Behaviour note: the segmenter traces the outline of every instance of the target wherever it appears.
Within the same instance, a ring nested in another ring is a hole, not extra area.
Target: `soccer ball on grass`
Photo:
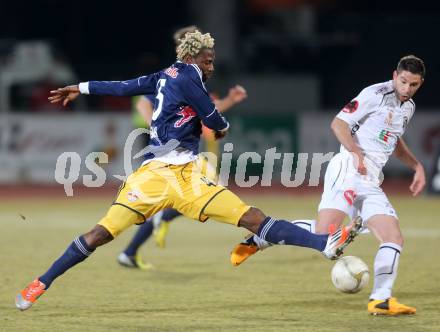
[[[345,256],[338,260],[335,264],[332,269],[331,274],[332,281],[335,287],[342,292],[347,293],[356,293],[363,289],[369,280],[369,270],[367,265],[360,258],[353,256]]]

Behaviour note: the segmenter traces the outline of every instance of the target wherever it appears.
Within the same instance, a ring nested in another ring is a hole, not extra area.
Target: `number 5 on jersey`
[[[155,97],[158,101],[158,105],[156,109],[154,111],[152,116],[152,120],[155,121],[159,116],[162,110],[164,96],[161,91],[164,86],[165,86],[166,80],[167,79],[159,79],[158,83],[159,87],[156,97]]]

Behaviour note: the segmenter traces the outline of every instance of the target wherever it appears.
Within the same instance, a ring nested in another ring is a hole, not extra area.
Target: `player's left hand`
[[[409,188],[412,193],[413,196],[416,196],[423,191],[424,188],[426,183],[425,171],[424,170],[423,165],[419,164],[418,164],[415,169],[415,173],[413,179],[413,180]]]
[[[235,104],[239,103],[245,99],[247,98],[247,93],[245,89],[240,85],[235,85],[235,86],[229,89],[228,96]]]
[[[59,88],[55,90],[50,91],[51,95],[48,99],[51,103],[55,103],[62,102],[63,106],[65,106],[71,101],[72,101],[77,98],[80,94],[79,88],[78,85],[70,85],[72,86],[67,86],[63,88]]]

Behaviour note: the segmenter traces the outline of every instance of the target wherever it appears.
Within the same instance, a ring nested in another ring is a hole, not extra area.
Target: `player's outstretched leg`
[[[289,244],[308,247],[321,251],[324,256],[330,259],[336,259],[341,256],[345,247],[354,240],[362,227],[362,223],[360,218],[355,219],[347,228],[343,226],[339,228],[329,229],[329,234],[313,234],[315,222],[314,220],[297,220],[292,222],[288,222],[281,220],[275,220],[271,218],[269,221],[265,220],[262,227],[257,231],[256,235],[248,236],[245,241],[237,245],[231,253],[231,263],[235,266],[239,265],[253,254],[268,247],[273,243],[282,244]],[[282,229],[298,236],[292,237],[289,242],[283,240],[273,242],[269,239],[277,240],[277,237],[282,236]],[[317,245],[318,239],[325,240],[325,247]],[[270,234],[269,229],[276,223],[275,229],[272,229]]]
[[[97,224],[91,231],[74,239],[73,241],[63,254],[53,264],[44,274],[33,281],[16,296],[16,307],[21,310],[28,310],[35,302],[51,285],[55,279],[74,266],[83,261],[92,254],[97,247],[109,242],[113,239],[113,236],[103,227]]]
[[[136,268],[143,270],[148,270],[154,268],[152,264],[148,263],[144,263],[141,256],[138,252],[138,250],[142,244],[146,242],[151,235],[153,231],[153,221],[151,217],[142,224],[139,227],[129,244],[124,251],[119,254],[117,260],[120,265],[125,267]]]
[[[153,235],[155,240],[156,245],[160,248],[165,248],[165,242],[169,229],[169,222],[182,215],[179,211],[171,208],[163,210],[161,214],[157,214],[153,217],[154,229]]]
[[[245,237],[244,241],[235,246],[232,251],[230,256],[231,264],[235,266],[238,266],[248,258],[257,252],[265,249],[272,245],[272,244],[262,239],[256,235],[251,233]],[[316,220],[295,220],[293,221],[289,221],[293,224],[297,225],[297,226],[307,230],[312,233],[315,233],[315,228]]]

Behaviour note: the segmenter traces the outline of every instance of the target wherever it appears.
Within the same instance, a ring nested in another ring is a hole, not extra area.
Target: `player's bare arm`
[[[402,138],[399,138],[394,153],[394,155],[406,165],[415,171],[414,177],[412,182],[409,188],[413,195],[415,196],[422,192],[425,186],[426,182],[426,178],[424,168],[423,166],[417,159],[406,144]]]
[[[153,106],[149,100],[143,96],[141,96],[138,100],[136,104],[136,109],[139,114],[146,123],[150,126],[152,121],[153,110]]]
[[[63,106],[67,106],[68,103],[76,99],[80,94],[79,86],[77,85],[72,85],[50,91],[51,96],[47,99],[52,103],[57,103],[61,102]]]
[[[335,117],[331,124],[331,128],[339,142],[349,151],[353,153],[357,157],[356,159],[357,165],[355,165],[359,173],[363,175],[367,175],[367,170],[364,164],[364,155],[360,149],[355,143],[352,137],[350,128],[348,124],[344,121],[340,119]]]
[[[213,101],[217,109],[220,113],[225,112],[231,108],[235,105],[241,102],[247,98],[247,92],[243,87],[239,85],[235,85],[234,87],[230,88],[228,95],[221,99],[215,100]],[[214,136],[216,140],[222,139],[226,136],[227,130],[222,131],[214,131]]]
[[[245,99],[247,98],[247,93],[245,89],[241,86],[239,85],[235,85],[235,86],[229,89],[228,95],[221,99],[215,100],[214,99],[214,103],[216,107],[219,112],[224,112],[228,110],[235,105],[241,102]]]

